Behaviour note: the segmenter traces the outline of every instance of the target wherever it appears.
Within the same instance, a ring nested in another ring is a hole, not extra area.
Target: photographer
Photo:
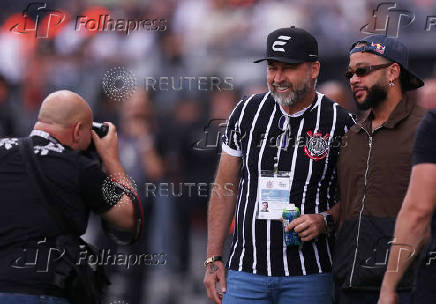
[[[14,138],[0,139],[0,192],[2,196],[0,203],[0,302],[4,304],[25,303],[29,304],[40,303],[44,297],[50,303],[76,303],[80,297],[83,303],[100,303],[102,287],[107,284],[103,275],[92,270],[88,265],[78,265],[77,258],[84,245],[87,250],[91,247],[78,237],[86,232],[89,211],[99,214],[104,220],[122,230],[133,231],[137,223],[135,219],[137,212],[132,203],[131,197],[120,192],[113,195],[119,199],[117,203],[109,202],[103,195],[102,186],[108,181],[118,183],[126,189],[132,188],[119,161],[117,133],[114,124],[106,123],[109,128],[107,135],[101,138],[92,130],[93,114],[86,101],[77,94],[63,89],[48,95],[41,106],[38,118],[30,137],[22,139]],[[87,150],[92,140],[102,162],[104,173],[98,160],[92,157]]]

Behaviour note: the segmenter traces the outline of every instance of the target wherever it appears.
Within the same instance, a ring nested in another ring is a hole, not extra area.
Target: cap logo
[[[385,50],[386,47],[379,43],[376,43],[372,42],[371,45],[371,47],[373,47],[375,51],[382,55],[384,54]]]
[[[276,41],[275,40],[272,46],[272,49],[277,52],[285,52],[284,48],[278,46],[282,46],[286,45],[291,38],[290,36],[279,36]]]

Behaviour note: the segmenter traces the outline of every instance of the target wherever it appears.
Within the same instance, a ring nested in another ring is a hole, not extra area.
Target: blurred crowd
[[[321,59],[321,73],[318,90],[341,104],[352,112],[356,111],[349,88],[343,76],[347,63],[347,51],[352,41],[363,36],[360,30],[368,21],[377,5],[376,1],[321,0],[314,2],[302,0],[284,1],[262,0],[198,0],[120,1],[112,0],[46,1],[48,9],[62,11],[66,19],[52,30],[46,38],[36,39],[35,33],[14,33],[9,30],[15,23],[23,21],[23,11],[30,2],[4,0],[0,5],[0,137],[28,135],[34,123],[40,103],[48,93],[61,89],[69,89],[82,95],[93,108],[95,121],[112,121],[118,126],[121,159],[128,175],[136,182],[148,214],[148,232],[144,242],[131,250],[163,251],[168,254],[168,266],[173,276],[201,278],[202,274],[192,274],[190,265],[192,250],[190,243],[194,230],[206,235],[207,196],[200,195],[195,185],[188,194],[187,183],[206,183],[209,192],[220,151],[219,137],[226,119],[239,99],[253,93],[266,91],[265,65],[252,64],[252,60],[264,53],[267,33],[277,28],[294,25],[307,29],[318,39]],[[429,42],[436,33],[423,32],[421,27],[410,27],[400,37],[411,50],[412,70],[426,79],[424,87],[418,90],[414,98],[425,107],[436,107],[436,45]],[[79,31],[75,29],[77,16],[97,16],[106,14],[116,19],[159,19],[164,26],[157,30],[138,29],[126,35],[124,31]],[[136,79],[136,89],[128,99],[115,101],[103,91],[102,80],[105,72],[119,65],[132,72]],[[130,304],[139,303],[148,297],[141,287],[147,279],[146,269],[137,270],[125,289],[111,291],[128,299]],[[424,24],[425,17],[436,13],[436,3],[431,0],[396,1],[404,8],[414,12],[416,20]],[[228,89],[211,85],[202,90],[196,85],[188,86],[187,78],[207,77],[206,82],[213,78],[227,81]],[[159,77],[169,77],[174,83],[164,87],[146,85],[145,79],[150,77],[159,81]],[[163,183],[172,184],[167,191],[146,192],[148,182],[158,186]],[[41,23],[42,12],[30,12],[27,17]],[[114,272],[113,276],[128,276],[129,272]],[[101,240],[101,234],[96,232],[96,238]]]

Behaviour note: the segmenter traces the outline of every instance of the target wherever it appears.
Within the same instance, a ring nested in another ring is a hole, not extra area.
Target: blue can
[[[293,230],[292,230],[288,232],[285,231],[286,226],[293,220],[299,217],[300,216],[300,212],[298,208],[293,204],[292,204],[288,207],[284,209],[282,214],[283,222],[283,238],[286,245],[287,246],[297,246],[302,244],[301,240],[297,233]]]

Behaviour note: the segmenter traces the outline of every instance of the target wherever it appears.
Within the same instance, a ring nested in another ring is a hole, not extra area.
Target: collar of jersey
[[[281,104],[277,103],[278,104],[280,109],[282,112],[282,114],[292,117],[297,117],[301,116],[308,110],[312,111],[319,106],[324,95],[324,94],[317,92],[316,91],[317,97],[317,99],[312,104],[305,108],[293,114],[288,114],[283,108]]]
[[[53,143],[57,144],[61,144],[60,143],[57,139],[53,137],[48,133],[44,131],[40,130],[32,130],[32,131],[29,136],[31,137],[36,136],[44,138],[48,140]]]

